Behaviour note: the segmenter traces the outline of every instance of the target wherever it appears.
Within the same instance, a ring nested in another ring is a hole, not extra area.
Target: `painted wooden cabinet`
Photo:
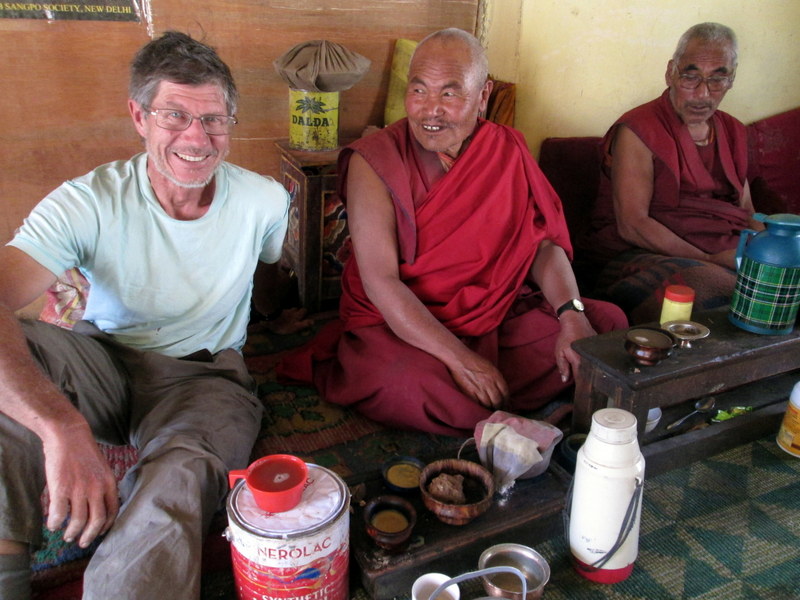
[[[285,266],[293,270],[297,278],[300,303],[310,312],[333,308],[337,305],[341,290],[340,278],[343,265],[349,251],[346,212],[336,192],[337,181],[336,162],[340,151],[306,151],[290,149],[288,140],[279,140],[276,144],[280,152],[280,175],[282,183],[292,195],[289,211],[289,224],[282,261]]]

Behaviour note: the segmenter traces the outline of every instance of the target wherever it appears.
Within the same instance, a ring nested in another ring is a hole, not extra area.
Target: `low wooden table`
[[[495,495],[494,502],[487,512],[465,525],[457,526],[444,524],[425,508],[418,490],[401,495],[410,501],[417,511],[417,522],[408,549],[394,554],[378,547],[366,533],[362,504],[353,494],[350,528],[351,555],[354,560],[351,569],[353,577],[360,577],[360,582],[373,600],[385,600],[408,595],[416,578],[427,572],[440,572],[454,576],[477,569],[480,553],[493,544],[511,542],[533,546],[563,531],[562,511],[571,476],[552,459],[550,468],[541,475],[532,479],[517,481],[514,486],[505,496]],[[373,473],[361,482],[361,493],[366,500],[382,494],[397,494],[386,487],[379,473]],[[347,480],[351,490],[358,489],[355,481]],[[467,458],[478,461],[477,456]]]
[[[624,330],[577,341],[574,346],[582,356],[582,368],[578,374],[572,431],[588,431],[593,411],[606,406],[618,406],[636,414],[642,434],[649,408],[660,405],[665,413],[657,429],[640,437],[647,478],[776,431],[787,404],[788,393],[800,374],[791,372],[800,368],[800,332],[784,336],[762,336],[741,330],[728,322],[726,310],[695,315],[696,320],[708,326],[712,334],[689,349],[676,349],[672,357],[653,367],[636,367],[624,348]],[[518,482],[507,497],[497,497],[489,511],[465,526],[453,526],[442,523],[424,507],[417,491],[407,497],[417,509],[418,519],[409,549],[394,554],[378,548],[365,532],[362,506],[354,492],[350,525],[351,571],[374,600],[386,600],[409,593],[414,580],[423,573],[437,571],[453,576],[476,569],[480,553],[494,543],[515,542],[533,546],[563,533],[562,514],[572,476],[558,463],[556,447],[548,470],[537,478]],[[759,408],[753,414],[674,435],[664,431],[667,424],[690,410],[679,405],[704,394],[718,394],[718,406],[750,405]],[[389,491],[377,472],[347,479],[348,486],[366,500]]]
[[[745,331],[730,323],[727,317],[727,308],[693,314],[693,320],[708,327],[711,333],[707,338],[693,342],[691,348],[675,348],[670,357],[653,366],[637,366],[624,347],[625,329],[575,341],[573,347],[581,357],[581,366],[577,374],[572,425],[574,432],[586,432],[590,429],[592,415],[596,410],[606,407],[618,407],[632,412],[637,417],[640,441],[642,439],[649,409],[656,407],[666,408],[707,395],[715,395],[748,384],[752,386],[753,395],[758,395],[759,382],[768,378],[800,369],[800,330],[786,335],[761,335]]]

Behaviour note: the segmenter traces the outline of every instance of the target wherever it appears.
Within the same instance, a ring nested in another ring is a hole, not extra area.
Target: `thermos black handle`
[[[579,566],[586,571],[594,571],[598,570],[607,563],[622,546],[633,528],[636,521],[636,517],[642,496],[644,480],[637,477],[635,480],[635,486],[623,519],[617,539],[607,553],[592,564],[586,567]],[[567,492],[567,496],[563,513],[563,521],[565,529],[565,537],[569,540],[569,523],[572,499],[574,477]]]

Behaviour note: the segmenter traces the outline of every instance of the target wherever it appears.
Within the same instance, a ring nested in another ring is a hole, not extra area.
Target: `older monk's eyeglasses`
[[[717,92],[725,90],[730,87],[732,80],[730,76],[712,76],[706,78],[696,74],[689,73],[679,74],[679,84],[681,88],[693,90],[699,87],[700,84],[704,82],[710,92]]]
[[[190,126],[194,119],[198,119],[206,133],[210,135],[228,135],[232,132],[233,126],[239,122],[234,116],[220,115],[204,115],[196,117],[187,112],[174,109],[152,109],[146,108],[149,114],[155,116],[155,121],[156,125],[167,130],[180,131],[186,130]]]

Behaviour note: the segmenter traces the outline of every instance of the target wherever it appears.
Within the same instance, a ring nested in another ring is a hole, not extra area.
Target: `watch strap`
[[[582,304],[578,302],[573,298],[559,307],[556,311],[557,318],[559,317],[568,310],[573,310],[577,312],[584,312]]]

